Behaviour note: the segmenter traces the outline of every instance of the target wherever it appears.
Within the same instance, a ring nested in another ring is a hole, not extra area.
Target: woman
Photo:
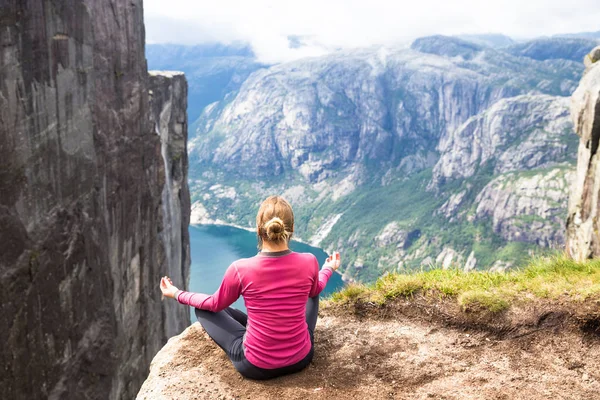
[[[309,253],[293,253],[288,246],[294,230],[294,216],[290,204],[280,196],[271,196],[262,203],[256,217],[259,253],[251,258],[237,260],[228,267],[220,287],[213,295],[186,292],[176,289],[168,277],[161,278],[160,288],[165,296],[175,298],[181,303],[196,307],[196,316],[208,334],[227,354],[237,371],[247,378],[262,380],[300,371],[312,361],[314,350],[314,333],[318,313],[319,293],[323,290],[332,274],[341,265],[339,252],[329,257],[321,271],[316,257]],[[244,298],[248,314],[229,307],[241,294]]]

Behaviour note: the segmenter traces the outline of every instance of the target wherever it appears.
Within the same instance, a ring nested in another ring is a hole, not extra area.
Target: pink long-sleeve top
[[[237,260],[228,267],[218,290],[212,295],[179,291],[176,296],[179,302],[201,309],[216,312],[223,310],[229,306],[242,295],[247,309],[248,319],[246,334],[244,338],[245,356],[249,362],[260,368],[271,369],[292,365],[303,359],[310,352],[311,344],[305,316],[307,298],[317,296],[325,287],[333,272],[329,267],[319,271],[319,265],[315,256],[309,253],[281,252],[279,253],[261,253],[251,258]]]

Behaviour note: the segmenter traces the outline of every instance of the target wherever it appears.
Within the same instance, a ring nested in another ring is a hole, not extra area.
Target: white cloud
[[[144,0],[148,43],[165,42],[190,44],[214,41],[224,42],[245,41],[251,43],[258,56],[264,61],[284,61],[300,57],[321,54],[331,48],[343,47],[347,48],[407,41],[423,35],[497,32],[520,38],[573,32],[600,30],[600,0],[506,0],[499,2],[488,2],[480,0],[423,0],[401,1],[367,0],[277,0],[221,0],[217,1],[195,0]],[[309,45],[298,49],[289,49],[287,35],[297,35],[311,38]]]

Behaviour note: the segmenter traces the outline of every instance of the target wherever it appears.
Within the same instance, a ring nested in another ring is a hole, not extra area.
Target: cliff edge
[[[242,378],[234,369],[222,350],[210,340],[200,325],[195,323],[178,336],[171,339],[152,361],[150,374],[137,396],[137,400],[182,399],[424,399],[428,398],[447,399],[541,399],[556,398],[585,399],[595,397],[600,389],[600,352],[598,334],[575,316],[582,313],[558,303],[530,304],[524,308],[515,308],[505,315],[496,316],[483,324],[480,314],[470,315],[458,311],[447,302],[430,300],[417,296],[375,308],[363,302],[346,307],[329,307],[321,313],[315,336],[315,357],[311,365],[300,373],[268,381],[253,381]]]
[[[177,305],[161,301],[157,278],[167,274],[186,287],[189,270],[187,159],[185,152],[187,129],[185,76],[149,77],[144,52],[144,30],[142,0],[65,0],[43,1],[25,0],[2,2],[0,22],[0,222],[0,338],[0,397],[4,399],[70,398],[113,399],[134,397],[146,376],[149,363],[168,338],[189,325],[189,313]]]
[[[572,257],[579,260],[600,256],[600,243],[598,215],[598,196],[600,192],[600,164],[598,160],[599,156],[597,152],[600,139],[600,61],[600,46],[592,51],[585,59],[586,70],[579,86],[572,96],[571,112],[576,132],[580,137],[577,166],[576,179],[572,187],[569,203],[569,211],[567,223],[567,250]]]

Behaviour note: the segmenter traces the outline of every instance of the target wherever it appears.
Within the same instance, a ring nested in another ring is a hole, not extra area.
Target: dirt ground
[[[322,311],[315,337],[315,357],[311,365],[301,373],[263,382],[256,382],[242,378],[234,369],[224,354],[208,337],[197,323],[169,342],[153,361],[149,378],[138,395],[139,399],[438,399],[600,399],[600,325],[596,317],[600,307],[596,302],[569,309],[556,304],[529,306],[523,310],[495,316],[463,313],[443,304],[434,304],[410,300],[379,309],[364,304],[332,308]]]

